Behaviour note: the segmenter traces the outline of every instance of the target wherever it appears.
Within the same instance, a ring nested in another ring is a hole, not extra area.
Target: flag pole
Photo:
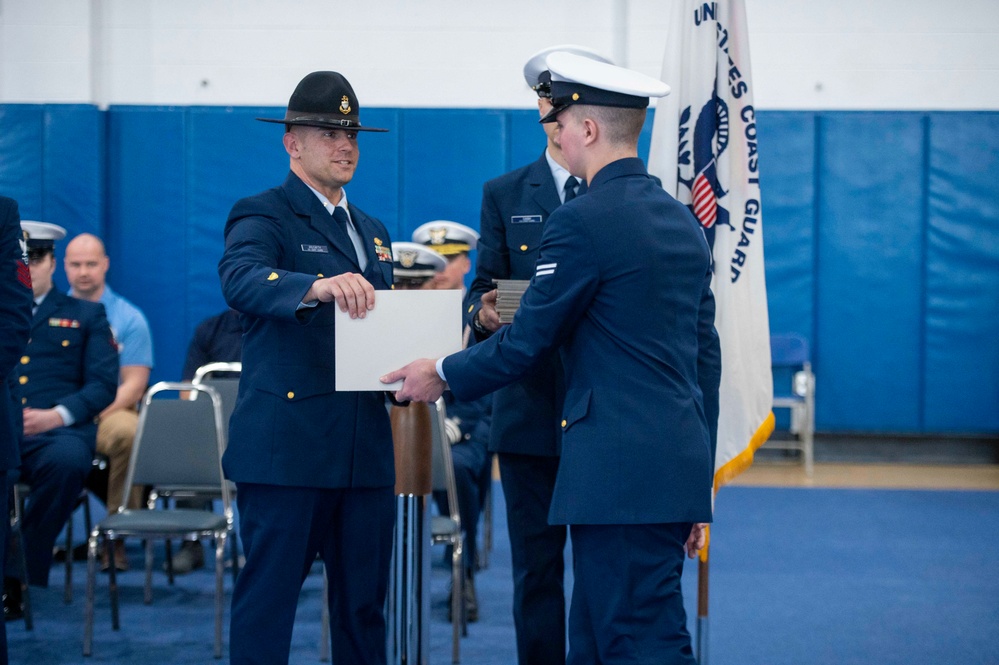
[[[708,602],[709,580],[708,544],[706,543],[698,558],[698,601],[696,631],[696,638],[697,650],[696,657],[699,665],[708,665]]]

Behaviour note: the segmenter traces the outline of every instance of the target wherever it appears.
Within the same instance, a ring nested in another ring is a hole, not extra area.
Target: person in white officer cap
[[[565,399],[561,414],[562,453],[549,521],[571,527],[575,581],[570,612],[568,664],[646,662],[694,665],[680,584],[685,550],[692,557],[704,541],[703,527],[711,520],[714,443],[721,361],[714,321],[710,252],[701,229],[689,210],[666,193],[648,173],[636,150],[649,99],[669,93],[667,84],[643,74],[562,52],[547,56],[553,108],[542,120],[555,123],[570,173],[589,182],[588,192],[557,209],[546,225],[534,274],[513,323],[468,349],[440,359],[421,359],[385,376],[385,381],[405,380],[397,399],[433,400],[447,386],[457,398],[470,399],[522,378],[550,352],[560,347],[565,373]]]
[[[114,400],[118,382],[118,352],[103,305],[77,299],[63,293],[53,285],[55,242],[66,236],[65,229],[55,224],[25,220],[20,223],[25,233],[34,301],[30,340],[16,369],[23,419],[20,477],[32,487],[23,517],[22,529],[29,584],[47,587],[56,538],[72,512],[90,469],[95,450],[98,414]],[[17,610],[11,602],[8,610]]]
[[[393,268],[394,272],[394,288],[401,289],[422,289],[438,274],[446,268],[447,262],[443,255],[419,243],[413,242],[398,241],[392,243]]]
[[[448,263],[445,269],[434,277],[432,289],[464,289],[464,279],[471,269],[470,251],[476,248],[480,236],[474,229],[456,222],[445,220],[434,220],[418,227],[412,234],[412,241],[428,246],[445,257]]]
[[[562,665],[566,651],[565,551],[567,542],[567,526],[547,523],[561,450],[562,370],[558,353],[552,353],[523,380],[495,392],[489,450],[497,455],[506,507],[511,548],[514,591],[513,612],[519,665]],[[481,342],[501,327],[495,305],[495,279],[527,280],[533,277],[543,231],[551,214],[563,203],[585,193],[586,184],[569,173],[553,124],[544,124],[545,148],[535,161],[486,182],[483,187],[475,277],[466,298],[475,338]],[[529,57],[522,70],[526,85],[536,93],[539,118],[551,109],[551,76],[545,59],[554,52],[569,52],[601,62],[611,62],[605,55],[582,45],[564,44],[543,48]]]

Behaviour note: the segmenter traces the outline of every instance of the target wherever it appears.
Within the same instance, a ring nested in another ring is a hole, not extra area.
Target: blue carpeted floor
[[[712,545],[709,661],[713,664],[829,664],[876,663],[880,665],[999,664],[999,492],[971,492],[724,488],[718,498]],[[70,663],[212,663],[212,573],[203,570],[178,579],[176,587],[168,587],[163,573],[156,574],[153,605],[142,604],[142,571],[135,569],[120,576],[122,630],[111,632],[105,575],[100,576],[93,658],[81,658],[85,566],[76,564],[74,604],[63,606],[61,568],[53,569],[51,589],[33,591],[36,630],[27,633],[22,622],[7,624],[11,662],[38,665]],[[510,563],[502,495],[496,483],[496,542],[488,568],[477,575],[481,619],[461,642],[462,662],[471,665],[509,665],[516,662],[511,613]],[[321,576],[312,574],[303,589],[291,658],[292,663],[318,663]],[[450,627],[445,618],[447,575],[439,548],[434,553],[432,589],[431,664],[450,663]],[[686,567],[684,581],[689,611],[693,616],[697,566],[693,563]],[[137,544],[129,545],[134,566],[142,561]]]

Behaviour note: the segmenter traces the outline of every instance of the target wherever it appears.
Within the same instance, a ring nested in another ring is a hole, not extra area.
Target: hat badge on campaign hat
[[[22,220],[20,223],[24,234],[29,255],[41,253],[49,250],[53,250],[55,241],[63,239],[66,235],[66,229],[58,225],[52,223],[30,220]]]
[[[546,62],[552,77],[551,88],[552,110],[541,119],[542,123],[553,122],[559,113],[574,104],[579,104],[628,108],[647,108],[650,97],[663,97],[669,94],[671,88],[660,80],[636,71],[564,52],[554,52],[547,57]]]
[[[429,246],[446,257],[468,252],[476,247],[479,235],[474,229],[456,222],[445,220],[436,220],[426,223],[415,229],[412,235],[413,242]]]
[[[309,74],[301,80],[290,98],[284,119],[256,118],[263,122],[357,131],[388,132],[388,129],[362,126],[359,117],[359,104],[352,87],[343,75],[334,71],[317,71]]]
[[[574,54],[600,62],[612,64],[611,60],[602,54],[588,47],[572,44],[564,44],[545,48],[532,55],[525,64],[523,70],[525,81],[540,97],[550,97],[550,89],[551,77],[546,60],[549,55],[556,52],[565,52]]]

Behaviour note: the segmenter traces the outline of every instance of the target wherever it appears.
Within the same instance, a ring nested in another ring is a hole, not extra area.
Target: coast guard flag
[[[715,267],[712,287],[716,303],[716,324],[721,346],[722,372],[714,486],[716,490],[752,464],[754,451],[766,441],[773,429],[772,399],[773,394],[763,248],[756,123],[744,4],[742,0],[719,0],[715,2],[673,1],[661,79],[673,89],[670,95],[660,100],[655,112],[649,170],[661,178],[665,190],[688,206],[702,225],[712,249]]]

